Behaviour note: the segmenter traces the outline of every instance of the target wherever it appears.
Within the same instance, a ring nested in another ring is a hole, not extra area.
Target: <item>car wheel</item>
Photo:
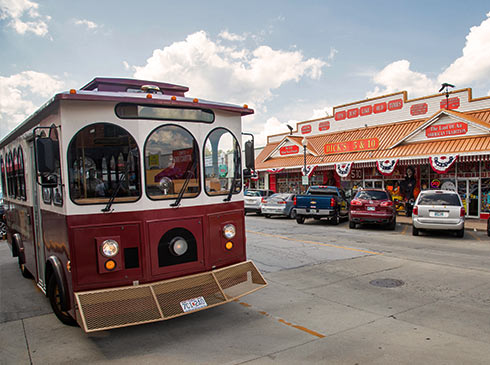
[[[412,234],[413,236],[417,236],[419,235],[419,231],[416,227],[412,226]]]
[[[463,238],[464,236],[464,226],[462,229],[456,232],[456,236],[460,238]]]
[[[349,228],[351,229],[355,229],[356,227],[356,223],[352,221],[349,221]]]
[[[48,285],[47,291],[47,295],[50,301],[51,306],[54,313],[59,320],[63,323],[67,325],[74,326],[78,325],[75,319],[66,312],[61,309],[61,299],[59,287],[58,283],[56,279],[55,275],[51,275]]]
[[[389,230],[395,230],[396,228],[396,219],[393,219],[393,221],[389,223],[387,227],[388,227]]]
[[[294,219],[296,218],[297,214],[296,215],[296,211],[295,209],[291,209],[289,216],[289,218]]]
[[[305,220],[305,217],[303,216],[297,216],[296,219],[297,223],[300,224],[304,224]]]
[[[337,225],[340,223],[340,217],[341,216],[337,215],[331,220],[332,224]]]
[[[264,214],[265,219],[266,218],[270,218],[271,216],[268,214]]]

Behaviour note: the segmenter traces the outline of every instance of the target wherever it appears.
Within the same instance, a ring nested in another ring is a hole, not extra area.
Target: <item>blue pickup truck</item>
[[[307,194],[297,195],[295,207],[296,211],[296,220],[298,224],[303,224],[306,218],[313,218],[318,220],[322,218],[327,218],[334,224],[339,224],[340,220],[344,218],[348,218],[349,210],[349,204],[346,198],[343,190],[333,186],[310,186],[306,193]]]

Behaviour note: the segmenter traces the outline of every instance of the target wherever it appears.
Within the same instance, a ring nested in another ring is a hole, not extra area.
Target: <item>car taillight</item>
[[[296,205],[297,201],[296,195],[293,199],[293,204]]]
[[[278,204],[286,204],[286,201],[279,201]]]
[[[381,206],[385,207],[389,207],[393,206],[393,202],[390,200],[386,201],[385,201],[380,204]]]
[[[332,197],[331,200],[330,204],[331,206],[335,206],[336,205],[336,201],[335,198]]]
[[[465,215],[465,208],[463,207],[461,207],[460,212],[460,217],[464,217]]]
[[[261,201],[261,203],[266,203],[266,199],[264,198],[262,198]]]
[[[351,206],[361,206],[364,204],[359,200],[352,200],[351,202]]]
[[[413,216],[414,215],[418,215],[418,206],[415,206],[412,211]]]

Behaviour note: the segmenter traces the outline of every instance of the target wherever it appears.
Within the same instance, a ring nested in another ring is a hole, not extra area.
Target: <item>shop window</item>
[[[24,158],[22,148],[19,146],[17,154],[17,183],[19,195],[18,195],[21,199],[25,200],[26,198],[26,190],[25,175]]]
[[[238,142],[231,132],[223,128],[217,128],[210,133],[205,141],[204,148],[205,190],[208,195],[226,195],[231,192],[238,193],[241,189],[241,154]]]
[[[111,201],[115,203],[125,203],[138,200],[141,195],[141,184],[139,164],[139,151],[135,140],[127,131],[120,127],[109,123],[96,123],[81,129],[73,138],[68,148],[68,162],[69,194],[73,202],[77,204],[105,204]],[[53,203],[62,204],[62,191],[59,186],[53,188],[52,195]]]
[[[481,212],[486,213],[490,213],[490,179],[486,178],[481,180]]]
[[[195,139],[189,131],[179,126],[170,124],[161,126],[152,132],[146,141],[144,154],[145,162],[146,194],[151,198],[159,200],[164,199],[190,198],[199,195],[200,189],[199,166],[199,159],[198,146]]]

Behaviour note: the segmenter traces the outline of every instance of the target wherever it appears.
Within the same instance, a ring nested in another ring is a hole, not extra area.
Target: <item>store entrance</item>
[[[458,179],[458,192],[463,202],[467,217],[479,218],[479,184],[478,179]]]

